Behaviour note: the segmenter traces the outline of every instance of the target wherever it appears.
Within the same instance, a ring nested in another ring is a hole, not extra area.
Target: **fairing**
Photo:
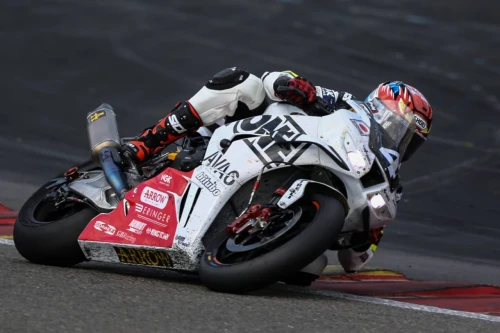
[[[196,270],[203,247],[202,238],[222,208],[241,186],[258,175],[262,168],[267,165],[265,172],[289,166],[276,162],[284,162],[296,165],[317,165],[325,168],[342,180],[346,187],[348,211],[343,231],[358,230],[362,229],[361,214],[366,207],[370,208],[371,223],[373,227],[382,225],[395,216],[395,200],[389,190],[389,183],[385,182],[369,188],[363,188],[359,179],[367,174],[375,163],[379,163],[370,148],[370,118],[361,105],[356,105],[350,110],[341,110],[324,117],[314,117],[290,114],[298,110],[285,106],[287,115],[269,115],[267,111],[264,115],[227,124],[217,129],[213,134],[206,152],[204,162],[188,174],[170,168],[131,190],[113,212],[99,215],[91,222],[81,235],[79,242],[88,259],[102,261],[165,267],[166,257],[170,258],[169,268],[188,270]],[[139,212],[141,206],[149,212],[154,211],[162,214],[155,217]],[[272,138],[278,133],[288,144],[279,144]],[[377,195],[382,196],[383,206],[378,196],[375,207],[370,203],[371,198]],[[222,139],[232,141],[228,148],[221,148]],[[168,198],[165,202],[161,200],[163,193]],[[151,234],[153,228],[161,233]],[[150,200],[144,200],[144,192]],[[278,108],[279,104],[268,109]]]

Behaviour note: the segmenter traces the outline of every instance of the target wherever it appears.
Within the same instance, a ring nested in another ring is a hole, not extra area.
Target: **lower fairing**
[[[87,241],[79,241],[79,244],[88,260],[93,261],[143,266],[158,268],[191,271],[196,271],[199,260],[199,255],[190,256],[187,252],[181,250],[175,247],[168,248],[141,246],[137,246],[126,244],[101,242]]]

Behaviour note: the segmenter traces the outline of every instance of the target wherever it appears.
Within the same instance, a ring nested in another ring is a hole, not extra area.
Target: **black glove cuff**
[[[281,86],[287,86],[290,79],[292,79],[287,76],[281,76],[277,78],[273,84],[273,89],[276,95],[283,98],[287,96],[277,92],[277,88]]]

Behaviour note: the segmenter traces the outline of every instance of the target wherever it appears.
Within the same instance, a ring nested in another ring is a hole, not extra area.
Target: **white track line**
[[[10,239],[6,239],[0,238],[0,244],[9,245],[14,246],[14,241]]]
[[[307,289],[307,291],[303,289],[293,289],[303,292],[349,300],[394,307],[412,310],[441,314],[473,319],[477,319],[494,322],[500,322],[500,317],[493,316],[476,313],[452,310],[430,306],[421,305],[401,302],[392,300],[348,294],[327,290]]]

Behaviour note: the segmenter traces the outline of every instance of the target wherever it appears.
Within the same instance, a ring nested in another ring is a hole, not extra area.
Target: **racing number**
[[[396,176],[396,171],[399,165],[399,160],[400,156],[398,152],[387,148],[381,147],[379,150],[383,155],[389,163],[389,167],[388,165],[387,169],[389,172],[391,178],[395,178]]]

